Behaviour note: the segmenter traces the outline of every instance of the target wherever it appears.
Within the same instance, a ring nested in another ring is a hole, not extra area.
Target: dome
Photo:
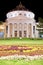
[[[16,8],[11,11],[7,13],[7,18],[10,18],[15,17],[21,15],[23,15],[29,18],[34,18],[35,14],[32,12],[26,9],[25,6],[24,7],[20,1],[20,3],[17,7],[16,5]]]

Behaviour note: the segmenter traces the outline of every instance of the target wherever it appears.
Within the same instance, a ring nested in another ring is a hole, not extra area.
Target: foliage
[[[3,21],[0,21],[0,25],[3,24]]]
[[[43,34],[43,32],[39,32],[39,34]]]
[[[37,25],[37,27],[42,28],[43,28],[43,18],[39,17],[38,19],[39,23],[39,25]]]
[[[39,17],[38,19],[39,23],[43,23],[43,18]]]

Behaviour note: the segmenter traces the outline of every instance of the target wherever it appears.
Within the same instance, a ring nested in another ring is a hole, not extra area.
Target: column
[[[27,39],[28,37],[28,22],[27,24]]]
[[[19,37],[19,24],[17,24],[17,37]]]
[[[34,38],[33,29],[33,23],[32,26],[32,38]]]
[[[30,30],[31,26],[30,28],[31,24],[29,22],[28,24],[28,38],[30,38],[30,34],[31,34]]]
[[[38,34],[37,35],[36,24],[35,22],[35,38],[37,38]]]
[[[35,31],[34,35],[34,39],[36,36],[36,25],[34,25],[35,26],[34,33]]]
[[[24,24],[22,24],[22,37],[24,37]]]
[[[12,24],[13,28],[12,26],[12,37],[14,37],[14,24]]]
[[[31,39],[32,35],[32,25],[33,24],[29,23],[29,36]]]
[[[6,27],[4,27],[4,38],[6,38]]]
[[[8,33],[7,37],[10,37],[10,25],[8,23]]]

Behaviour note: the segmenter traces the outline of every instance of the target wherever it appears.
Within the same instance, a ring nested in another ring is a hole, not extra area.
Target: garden
[[[0,65],[43,65],[43,39],[36,39],[30,38],[32,39],[26,38],[9,38],[11,39],[7,38],[9,39],[0,39]],[[20,54],[22,56],[22,60],[20,56]],[[34,56],[34,61],[33,59]],[[10,55],[10,59],[9,57]],[[16,60],[15,58],[16,56]],[[37,60],[36,58],[37,56]],[[23,57],[24,56],[26,57]],[[19,57],[19,58],[18,59],[18,57]],[[24,60],[24,58],[25,58],[25,59]],[[31,59],[30,60],[30,58],[31,58]]]

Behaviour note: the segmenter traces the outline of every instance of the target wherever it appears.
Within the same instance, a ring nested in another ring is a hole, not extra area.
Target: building
[[[11,38],[11,37],[23,37],[24,38],[24,37],[27,37],[27,38],[37,38],[37,37],[40,37],[38,36],[38,31],[36,30],[37,27],[36,27],[36,21],[34,17],[35,17],[35,14],[34,13],[26,9],[25,6],[22,5],[21,3],[15,9],[7,13],[6,15],[7,16],[6,22],[3,25],[5,26],[3,27],[4,29],[1,29],[5,31],[0,31],[3,32],[3,33],[0,33],[0,37],[7,37],[7,38]],[[2,34],[3,36],[1,36],[1,34]],[[4,33],[4,34],[3,33]]]

